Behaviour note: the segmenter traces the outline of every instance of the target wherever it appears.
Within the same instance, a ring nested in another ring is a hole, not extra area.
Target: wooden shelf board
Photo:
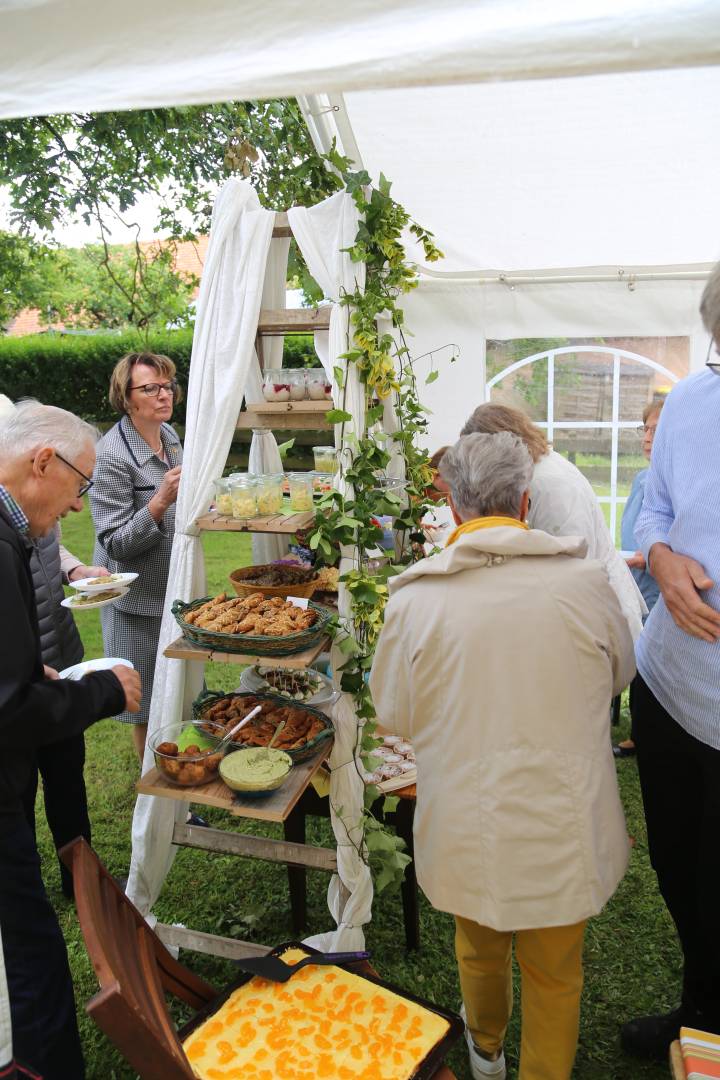
[[[278,335],[292,333],[310,333],[316,330],[329,330],[331,305],[314,308],[284,309],[262,309],[259,314],[258,327],[258,333],[262,335]]]
[[[298,401],[278,402],[259,402],[248,404],[247,408],[259,414],[281,415],[295,412],[306,413],[325,413],[333,407],[332,401],[328,399],[320,401],[306,399]]]
[[[211,806],[224,809],[234,816],[273,822],[284,822],[308,786],[317,770],[330,754],[333,740],[328,738],[313,759],[294,766],[285,782],[277,791],[259,799],[251,799],[234,792],[220,779],[204,785],[185,787],[176,786],[167,781],[157,769],[153,768],[136,783],[138,793],[163,797],[199,805]]]
[[[259,664],[292,669],[304,669],[311,665],[329,644],[329,639],[325,636],[315,645],[303,651],[287,656],[270,657],[239,653],[230,653],[202,647],[194,644],[181,636],[165,649],[164,655],[170,658],[207,662],[231,663],[241,665]]]
[[[195,523],[200,530],[207,531],[251,532],[259,533],[293,534],[300,530],[310,527],[314,519],[314,513],[310,511],[301,513],[279,514],[249,519],[237,519],[220,514],[215,511],[211,511],[197,519]]]
[[[239,415],[236,427],[241,430],[257,428],[284,430],[320,430],[329,426],[326,415],[334,405],[328,400],[319,401],[304,400],[293,402],[259,402],[247,404],[245,409]]]

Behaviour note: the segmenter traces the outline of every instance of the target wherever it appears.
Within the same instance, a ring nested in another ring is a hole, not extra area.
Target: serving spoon
[[[226,733],[212,751],[212,753],[216,753],[227,745],[235,734],[251,720],[256,715],[261,711],[262,706],[259,705],[254,708],[241,720]]]

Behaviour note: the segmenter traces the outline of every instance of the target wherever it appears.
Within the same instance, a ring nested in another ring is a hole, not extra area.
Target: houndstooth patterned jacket
[[[161,438],[168,464],[160,460],[136,430],[126,415],[98,443],[93,486],[88,494],[96,533],[94,563],[104,566],[111,572],[135,572],[140,575],[127,593],[114,605],[119,609],[133,614],[158,616],[162,614],[175,524],[175,504],[167,510],[160,524],[156,523],[147,508],[148,503],[161,483],[166,471],[182,462],[182,447],[178,436],[169,425],[162,425]]]

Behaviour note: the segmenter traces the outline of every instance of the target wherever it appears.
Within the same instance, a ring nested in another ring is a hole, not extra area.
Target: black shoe
[[[629,747],[624,747],[618,744],[617,744],[612,747],[614,757],[631,757],[636,756],[637,751],[635,746]]]
[[[193,813],[189,813],[186,820],[186,824],[199,827],[209,827],[209,823],[204,819],[198,815]]]
[[[625,1053],[651,1061],[665,1061],[668,1056],[670,1044],[679,1037],[680,1027],[688,1022],[683,1010],[679,1007],[670,1013],[636,1018],[623,1025],[620,1036],[621,1047]]]

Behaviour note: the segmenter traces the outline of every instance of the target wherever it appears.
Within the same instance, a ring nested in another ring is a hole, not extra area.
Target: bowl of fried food
[[[261,707],[261,712],[236,734],[226,748],[226,754],[240,748],[267,747],[280,723],[284,725],[274,745],[277,749],[286,751],[293,763],[307,760],[315,755],[323,743],[334,735],[332,720],[323,712],[313,706],[290,704],[287,699],[273,694],[244,692],[228,694],[220,692],[206,691],[193,703],[194,725],[205,733],[210,725],[221,725],[226,732],[257,706]]]
[[[187,787],[201,785],[217,779],[219,767],[223,756],[222,750],[216,752],[215,748],[225,733],[225,729],[220,725],[208,722],[195,742],[179,737],[176,725],[162,727],[150,737],[150,747],[153,753],[157,770],[170,782],[178,786]]]

